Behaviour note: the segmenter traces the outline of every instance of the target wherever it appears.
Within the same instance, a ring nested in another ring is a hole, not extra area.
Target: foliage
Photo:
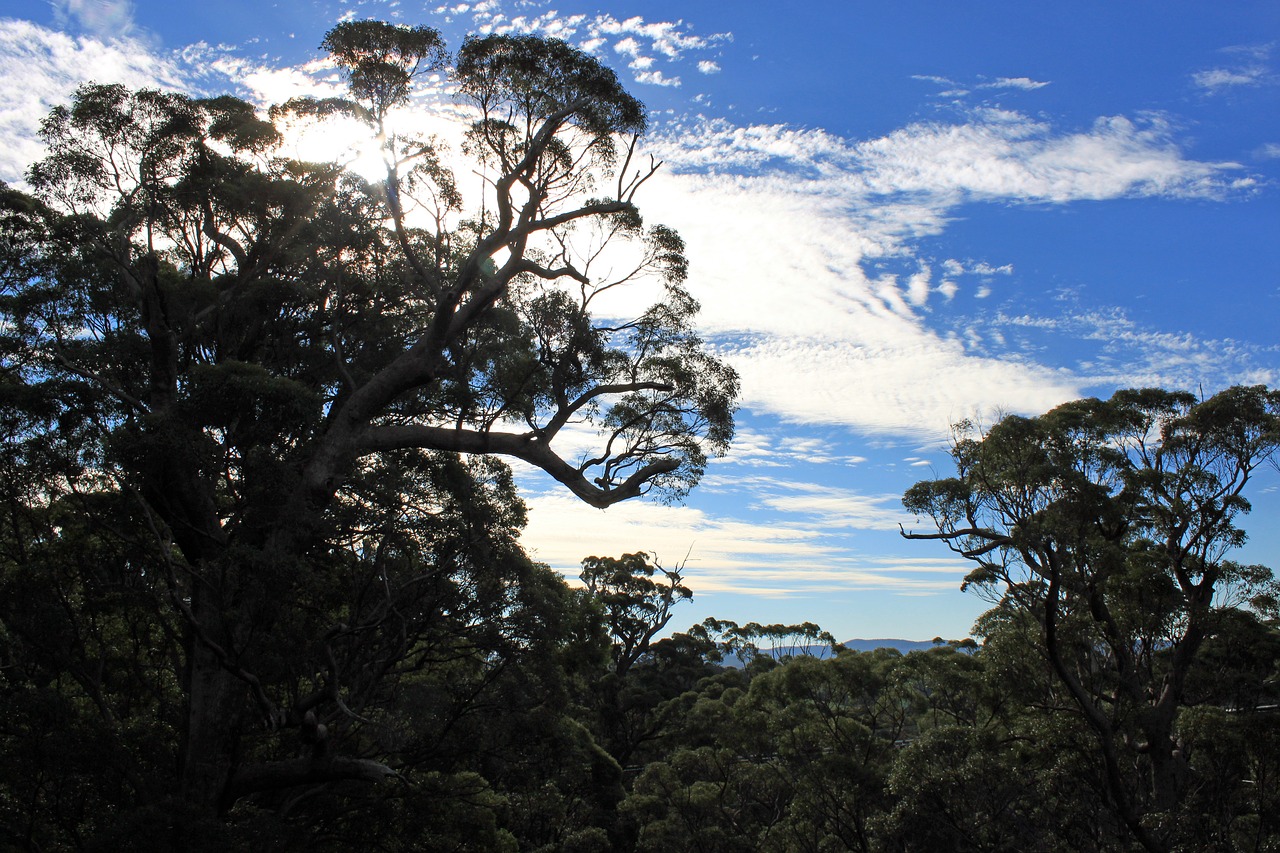
[[[324,43],[348,84],[348,97],[286,103],[263,118],[244,102],[88,84],[42,125],[48,155],[29,171],[30,194],[0,189],[0,426],[6,438],[0,461],[0,650],[7,721],[0,735],[13,762],[1,781],[5,842],[43,848],[124,845],[162,837],[177,847],[381,845],[393,849],[500,849],[594,838],[596,814],[621,797],[616,764],[568,712],[608,657],[599,612],[518,547],[525,512],[502,456],[525,460],[599,508],[643,493],[678,500],[731,438],[737,377],[698,340],[680,237],[642,220],[634,198],[657,164],[632,173],[645,111],[596,60],[561,43],[529,38],[470,39],[452,63],[436,31],[364,21],[339,24]],[[423,74],[447,71],[476,115],[466,151],[486,170],[485,198],[463,199],[436,140],[406,138],[389,128]],[[281,155],[281,125],[353,117],[384,147],[386,180],[371,185],[331,164],[298,163]],[[632,317],[597,314],[620,288],[647,288],[656,305]],[[569,429],[599,437],[601,449],[573,463],[557,454],[555,439]],[[612,277],[599,269],[617,244],[630,246]],[[541,808],[563,815],[559,826],[539,825]],[[50,760],[78,749],[84,760]]]
[[[952,449],[956,476],[916,484],[904,501],[937,529],[907,537],[941,541],[975,563],[966,585],[994,602],[968,639],[909,654],[848,652],[816,624],[740,624],[715,618],[667,636],[677,605],[693,596],[682,571],[643,553],[586,557],[578,589],[525,555],[518,540],[526,516],[505,458],[523,459],[598,508],[643,494],[678,500],[730,440],[738,379],[697,338],[683,245],[673,230],[643,223],[635,197],[660,164],[640,161],[644,109],[598,61],[560,42],[507,34],[468,39],[452,58],[435,30],[365,21],[339,24],[323,43],[348,85],[347,97],[289,101],[262,117],[243,101],[89,85],[43,124],[49,155],[30,170],[30,194],[0,186],[0,755],[0,847],[36,850],[912,851],[1274,850],[1280,842],[1279,593],[1267,567],[1235,562],[1250,481],[1280,445],[1280,394],[1236,387],[1207,399],[1152,389],[1069,403],[1037,418],[1006,417],[985,433],[962,424]],[[463,147],[484,182],[483,199],[463,196],[441,143],[396,131],[423,74],[449,74],[474,118]],[[284,127],[352,119],[381,144],[387,175],[372,185],[330,164],[298,163],[280,155]],[[600,445],[573,462],[553,449],[571,431]],[[639,289],[655,304],[625,317],[616,294]]]
[[[1091,732],[1107,806],[1136,843],[1149,850],[1170,850],[1186,844],[1186,826],[1221,823],[1223,812],[1201,813],[1196,806],[1206,783],[1191,760],[1204,746],[1178,726],[1183,710],[1194,701],[1231,701],[1220,688],[1197,696],[1190,691],[1212,648],[1210,641],[1243,631],[1261,639],[1271,633],[1254,615],[1273,606],[1276,588],[1266,567],[1237,565],[1226,557],[1246,539],[1236,520],[1250,509],[1243,492],[1258,467],[1274,459],[1280,443],[1280,394],[1261,387],[1236,387],[1200,401],[1188,394],[1154,390],[1120,391],[1108,401],[1084,400],[1066,404],[1038,418],[1006,417],[982,436],[963,424],[952,450],[958,476],[916,484],[904,497],[906,507],[933,520],[938,532],[905,536],[940,540],[977,565],[965,583],[990,592],[1000,605],[979,629],[992,638],[1016,634],[1021,648],[1034,647],[1046,666],[1024,683],[1036,686],[1031,701],[1064,713],[1061,696],[1078,722]],[[1236,709],[1253,716],[1256,706]]]

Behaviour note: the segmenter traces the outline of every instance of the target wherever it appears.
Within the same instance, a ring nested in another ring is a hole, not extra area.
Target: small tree
[[[682,584],[682,565],[667,570],[642,551],[617,558],[591,556],[584,559],[580,576],[588,593],[603,610],[613,641],[613,669],[621,678],[647,654],[653,640],[671,620],[674,606],[693,597],[692,590]]]

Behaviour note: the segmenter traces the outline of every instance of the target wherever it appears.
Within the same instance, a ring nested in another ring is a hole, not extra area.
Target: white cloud
[[[602,35],[621,35],[638,36],[648,41],[654,50],[670,59],[679,59],[685,51],[705,49],[717,43],[729,40],[733,37],[727,33],[720,33],[705,37],[693,35],[683,22],[654,22],[646,23],[642,17],[634,16],[621,21],[609,15],[598,15],[587,26],[593,38]]]
[[[669,77],[659,70],[654,70],[650,71],[641,71],[634,76],[635,81],[642,84],[666,87],[677,87],[681,86],[681,79],[678,77]]]
[[[335,74],[330,73],[334,67],[328,60],[317,60],[296,67],[275,67],[247,60],[232,54],[215,54],[207,60],[209,65],[236,82],[248,99],[263,105],[279,104],[296,97],[336,97],[345,94],[345,87]]]
[[[942,88],[937,93],[937,97],[961,98],[971,94],[968,89],[945,77],[934,75],[912,75],[912,79],[924,82],[932,83]]]
[[[697,69],[704,74],[715,74],[720,72],[721,68],[719,64],[713,61],[707,60],[698,61]]]
[[[1049,85],[1048,81],[1036,81],[1026,77],[1019,77],[1015,78],[1001,77],[992,82],[979,85],[978,88],[985,89],[1008,89],[1035,90]]]
[[[529,496],[529,523],[521,538],[532,556],[571,578],[577,576],[582,558],[640,551],[653,553],[665,567],[685,563],[684,578],[698,596],[723,592],[770,598],[876,589],[903,594],[935,594],[954,591],[964,571],[953,562],[923,559],[889,560],[861,557],[848,545],[851,527],[895,537],[898,522],[908,525],[914,520],[900,508],[899,496],[866,496],[841,488],[798,482],[778,482],[745,478],[738,481],[743,490],[760,489],[759,498],[780,514],[769,521],[754,513],[750,522],[684,506],[667,507],[630,500],[600,512],[557,489]]]
[[[502,11],[503,4],[491,0],[468,8],[465,3],[453,7],[439,6],[432,10],[435,14],[448,15],[471,12],[475,29],[481,33],[516,34],[536,34],[574,42],[587,53],[594,53],[610,41],[614,41],[614,51],[635,58],[655,53],[671,63],[683,59],[686,53],[707,50],[732,39],[732,34],[727,32],[703,36],[694,34],[691,27],[683,21],[646,21],[641,15],[619,20],[608,14],[560,16],[554,9],[537,16],[518,15],[511,18]],[[653,71],[637,76],[638,82],[666,86],[679,86],[679,78]],[[698,66],[701,73],[713,73],[719,69],[716,63],[703,60]],[[654,60],[648,58],[642,66],[632,66],[648,69]],[[515,3],[516,8],[530,4]]]
[[[1264,82],[1266,70],[1260,66],[1251,67],[1233,69],[1221,68],[1211,69],[1198,72],[1193,75],[1193,81],[1198,87],[1212,91],[1241,86],[1255,86]]]
[[[908,281],[906,297],[908,302],[915,307],[922,307],[926,304],[930,290],[930,283],[931,273],[927,266],[911,276]]]
[[[1271,360],[1264,348],[1231,339],[1205,340],[1184,332],[1166,332],[1144,328],[1129,318],[1124,310],[1073,312],[1056,318],[997,314],[993,321],[996,328],[1037,330],[1040,334],[1063,335],[1094,342],[1097,346],[1095,352],[1075,368],[1075,373],[1087,387],[1126,387],[1215,388],[1238,384],[1276,384],[1280,379],[1280,372],[1258,364]]]
[[[828,485],[769,480],[761,481],[758,487],[765,492],[758,499],[761,504],[781,513],[806,516],[806,522],[822,529],[856,530],[861,529],[892,529],[911,520],[911,516],[901,508],[901,495],[887,495],[871,496]]]
[[[936,337],[918,326],[895,344],[879,347],[860,345],[856,339],[826,340],[813,337],[786,338],[781,336],[763,337],[756,343],[725,353],[742,376],[743,404],[754,411],[771,413],[791,423],[836,424],[875,432],[929,436],[943,433],[950,423],[978,412],[1007,407],[1023,412],[1039,412],[1079,395],[1076,380],[1067,373],[1020,361],[970,355],[959,340]]]
[[[1203,70],[1192,75],[1193,84],[1212,94],[1235,88],[1277,84],[1278,77],[1268,64],[1274,49],[1274,43],[1250,45],[1239,45],[1226,48],[1221,51],[1232,59],[1227,66]]]
[[[914,123],[877,139],[858,142],[845,140],[820,130],[802,130],[779,125],[740,126],[717,120],[679,128],[663,152],[678,167],[740,172],[798,170],[798,180],[821,178],[825,189],[864,196],[922,194],[930,205],[950,206],[961,199],[1054,202],[1150,195],[1185,197],[1217,197],[1227,189],[1223,173],[1241,168],[1238,164],[1201,162],[1184,157],[1174,142],[1170,123],[1158,114],[1133,119],[1120,116],[1100,118],[1087,130],[1061,134],[1046,122],[1035,121],[1018,112],[986,109],[973,111],[965,123]]]
[[[969,123],[959,125],[929,124],[912,125],[881,138],[856,145],[854,155],[866,172],[868,188],[879,193],[922,192],[980,199],[1010,199],[1051,202],[1150,195],[1200,197],[1220,195],[1225,187],[1220,174],[1239,165],[1188,160],[1173,143],[1169,123],[1157,115],[1135,120],[1120,116],[1099,118],[1090,129],[1058,136],[1049,125],[1012,112],[986,110],[977,112]]]
[[[941,260],[944,279],[935,289],[929,265],[917,260],[915,273],[868,272],[883,259],[914,259],[922,238],[943,232],[956,205],[976,201],[1055,203],[1146,195],[1214,198],[1227,194],[1233,165],[1187,159],[1173,141],[1172,128],[1159,116],[1102,119],[1086,130],[1065,133],[1015,112],[980,110],[960,124],[917,123],[875,140],[854,142],[817,130],[708,121],[673,128],[654,143],[675,174],[654,185],[644,208],[649,216],[677,227],[688,242],[695,295],[703,302],[702,326],[741,374],[746,407],[805,424],[839,424],[875,432],[942,432],[955,419],[994,408],[1035,413],[1079,395],[1085,375],[1044,367],[1019,354],[986,353],[989,346],[1005,347],[999,329],[949,336],[933,330],[922,313],[933,290],[953,299],[962,276],[978,276],[977,298],[991,295],[991,278],[1012,275],[1013,266],[981,260]]]
[[[140,42],[121,38],[106,42],[91,36],[74,37],[21,20],[0,18],[0,78],[5,81],[0,93],[0,180],[17,183],[29,165],[41,156],[42,147],[36,134],[40,123],[53,106],[68,102],[76,87],[90,79],[104,83],[120,82],[128,86],[189,90],[194,88],[198,76],[176,55],[158,54]]]
[[[725,457],[713,460],[713,470],[703,480],[702,489],[719,490],[736,486],[743,476],[737,472],[723,476],[716,471],[729,466],[740,466],[750,468],[766,468],[785,467],[795,463],[843,467],[853,467],[867,461],[865,457],[835,452],[847,437],[826,435],[805,438],[791,430],[783,437],[776,433],[765,433],[741,426],[736,432],[732,446]]]
[[[552,10],[538,16],[517,16],[509,19],[503,14],[497,11],[498,7],[496,3],[482,3],[475,6],[471,11],[479,24],[477,29],[484,34],[501,34],[536,35],[568,41],[576,35],[586,19],[585,15],[575,15],[560,17],[558,11]],[[453,11],[462,10],[461,6]]]

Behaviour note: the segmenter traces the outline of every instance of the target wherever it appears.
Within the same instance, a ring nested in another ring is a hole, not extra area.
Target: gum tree
[[[958,471],[954,477],[918,483],[903,498],[908,509],[933,521],[936,533],[903,533],[908,538],[940,541],[976,565],[964,583],[992,595],[1000,606],[984,619],[990,631],[1029,630],[1052,683],[1040,701],[1050,708],[1063,697],[1096,741],[1106,804],[1144,849],[1168,850],[1178,843],[1182,813],[1192,794],[1204,787],[1191,758],[1210,743],[1197,743],[1179,724],[1189,698],[1188,686],[1210,639],[1244,621],[1266,634],[1257,617],[1274,607],[1274,584],[1266,567],[1238,565],[1228,556],[1246,540],[1238,521],[1251,508],[1244,494],[1259,468],[1272,462],[1280,445],[1280,393],[1261,387],[1234,387],[1201,401],[1189,394],[1150,389],[1117,392],[1109,401],[1090,399],[1067,403],[1038,418],[1006,417],[982,435],[964,424],[951,451]]]
[[[731,438],[737,376],[707,352],[691,326],[698,305],[686,291],[683,243],[669,228],[644,225],[635,198],[659,164],[639,165],[645,110],[598,61],[557,41],[500,36],[468,40],[451,63],[435,30],[355,21],[331,30],[324,45],[348,82],[348,98],[290,102],[265,121],[244,102],[89,84],[42,125],[49,155],[30,170],[31,195],[4,190],[2,243],[6,589],[41,590],[35,571],[77,535],[115,554],[108,565],[66,565],[46,626],[10,629],[35,611],[5,608],[5,643],[76,679],[103,731],[116,732],[146,704],[170,732],[175,775],[120,795],[146,805],[178,793],[166,808],[194,828],[257,802],[286,813],[298,791],[325,793],[396,777],[434,755],[420,726],[456,726],[474,704],[442,700],[438,714],[396,712],[410,694],[481,696],[535,649],[552,645],[568,600],[518,549],[523,512],[502,456],[529,462],[597,508],[645,494],[678,500]],[[448,74],[473,118],[464,151],[487,177],[482,199],[464,199],[438,141],[397,136],[390,124],[424,73]],[[372,185],[334,166],[284,158],[277,121],[355,118],[381,143],[387,176]],[[128,684],[93,673],[94,655],[125,659],[145,645],[155,657]],[[639,286],[655,292],[657,303],[633,316],[613,316],[612,295]],[[575,458],[557,452],[556,438],[568,430],[594,437],[598,448]],[[104,586],[130,590],[125,611],[86,608]],[[55,623],[77,641],[43,643]]]

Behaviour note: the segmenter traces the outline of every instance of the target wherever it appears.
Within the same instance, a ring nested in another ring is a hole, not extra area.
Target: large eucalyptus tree
[[[565,641],[563,585],[527,561],[516,542],[524,512],[501,457],[523,459],[598,508],[644,494],[679,499],[730,440],[737,379],[698,339],[681,240],[671,229],[643,224],[635,197],[659,165],[640,158],[646,111],[597,60],[558,41],[504,35],[470,39],[450,58],[436,30],[351,21],[332,29],[323,44],[349,84],[347,98],[288,102],[265,119],[242,101],[88,84],[42,125],[49,154],[29,171],[30,195],[5,188],[0,206],[4,460],[3,644],[14,660],[64,681],[94,738],[107,739],[123,790],[114,801],[185,812],[179,826],[211,825],[253,803],[287,814],[303,800],[396,776],[438,758],[487,690],[518,675],[520,656]],[[440,143],[396,133],[395,114],[414,108],[414,88],[426,73],[445,76],[472,120],[463,150],[486,183],[467,198]],[[337,167],[283,157],[281,125],[353,117],[381,147],[386,178],[371,184]],[[597,312],[622,287],[651,289],[655,304],[631,317]],[[571,457],[555,449],[566,430],[595,438],[598,450]],[[53,808],[38,785],[27,792],[34,809]],[[535,697],[549,685],[503,695]],[[138,718],[158,720],[143,738]]]

